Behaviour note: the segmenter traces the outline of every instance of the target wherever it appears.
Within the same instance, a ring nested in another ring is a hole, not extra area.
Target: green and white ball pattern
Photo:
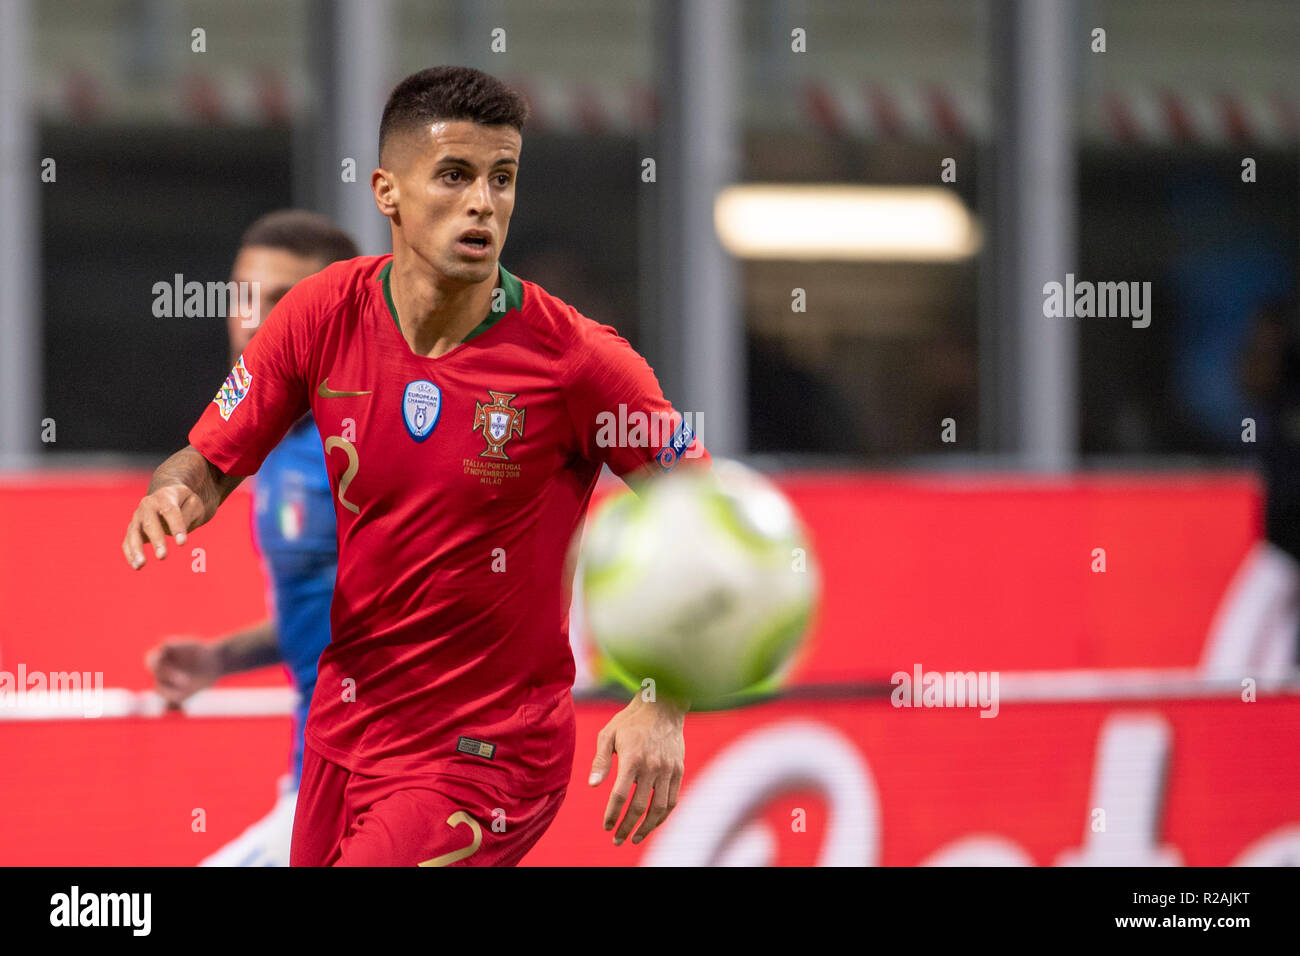
[[[711,472],[673,472],[635,493],[624,494],[604,502],[589,522],[582,553],[582,580],[587,626],[610,673],[632,688],[641,688],[646,677],[654,680],[657,694],[690,698],[693,710],[732,707],[777,687],[809,625],[819,591],[819,573],[793,505],[768,479],[734,461],[716,460]]]

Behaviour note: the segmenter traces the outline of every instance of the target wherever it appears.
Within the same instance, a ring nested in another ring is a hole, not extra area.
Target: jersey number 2
[[[466,824],[470,827],[473,834],[473,841],[467,846],[438,856],[417,865],[421,867],[443,867],[467,858],[473,855],[482,845],[482,829],[478,822],[467,811],[459,810],[450,815],[447,820],[447,824],[454,828],[462,824]]]
[[[354,445],[349,441],[339,436],[331,436],[326,441],[324,447],[327,456],[334,448],[341,448],[345,453],[348,459],[348,466],[339,480],[338,489],[338,500],[342,505],[355,514],[359,514],[359,507],[345,498],[349,486],[359,469],[359,455]]]

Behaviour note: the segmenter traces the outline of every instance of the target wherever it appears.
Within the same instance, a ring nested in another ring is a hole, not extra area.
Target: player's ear
[[[399,190],[396,178],[390,171],[380,167],[372,171],[371,182],[372,190],[377,207],[381,213],[387,217],[392,217],[397,213],[399,198]]]

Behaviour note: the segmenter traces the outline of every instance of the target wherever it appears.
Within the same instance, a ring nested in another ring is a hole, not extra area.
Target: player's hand
[[[186,640],[164,642],[146,653],[145,662],[155,679],[158,692],[171,707],[178,707],[186,698],[214,683],[221,675],[221,664],[217,644]]]
[[[631,839],[637,845],[665,819],[677,803],[679,790],[684,771],[684,727],[685,709],[666,701],[647,702],[638,694],[628,705],[607,723],[597,737],[597,750],[589,780],[591,786],[597,786],[608,774],[614,753],[618,753],[618,774],[604,814],[604,829],[608,831],[618,823],[614,844],[621,846],[640,819],[642,823]],[[618,819],[630,795],[631,803],[620,824]]]
[[[169,534],[174,535],[177,546],[184,544],[187,530],[199,522],[204,512],[202,500],[188,487],[182,484],[173,484],[159,488],[141,500],[130,521],[122,545],[122,550],[128,564],[136,571],[145,564],[145,545],[151,545],[156,557],[161,560],[166,556],[165,538]]]

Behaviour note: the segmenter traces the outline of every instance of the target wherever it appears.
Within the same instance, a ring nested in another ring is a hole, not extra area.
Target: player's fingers
[[[187,671],[165,655],[156,661],[155,676],[161,682],[176,684],[186,679]]]
[[[620,845],[624,842],[644,813],[649,805],[652,792],[651,782],[654,778],[648,774],[642,774],[636,785],[635,793],[628,810],[615,833],[614,840],[615,845]]]
[[[623,807],[632,791],[634,779],[630,770],[630,766],[620,758],[619,771],[606,806],[603,823],[604,829],[608,831],[614,827],[618,820]]]
[[[188,524],[179,506],[173,503],[167,503],[160,508],[160,513],[173,537],[178,545],[183,544],[188,530]]]
[[[122,551],[129,565],[136,570],[143,566],[145,560],[138,518],[133,516],[122,544]]]
[[[668,797],[668,812],[670,813],[677,806],[680,788],[684,774],[684,768],[679,766],[675,771],[672,777],[669,788]]]
[[[170,707],[178,707],[190,694],[189,688],[170,682],[159,681],[157,688],[157,692]]]
[[[156,510],[148,507],[140,517],[140,526],[142,535],[146,541],[152,544],[155,556],[160,560],[166,557],[165,540],[166,536],[164,528]]]
[[[632,844],[638,844],[663,822],[669,812],[669,792],[671,777],[662,775],[656,779],[653,788],[653,795],[651,799],[649,809],[640,825],[632,835]]]
[[[178,692],[182,692],[188,689],[191,683],[190,675],[183,669],[164,661],[160,663],[155,673],[155,678],[160,690],[165,689]]]
[[[611,763],[614,750],[614,733],[607,727],[598,734],[596,753],[589,777],[589,785],[594,786],[599,784],[607,774]]]

